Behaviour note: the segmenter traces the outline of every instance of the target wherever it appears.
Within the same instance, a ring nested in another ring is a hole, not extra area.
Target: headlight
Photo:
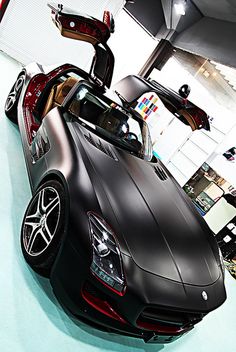
[[[118,294],[122,295],[124,291],[125,283],[120,252],[118,245],[113,232],[103,219],[91,212],[88,214],[89,218],[90,228],[92,245],[93,249],[93,257],[91,266],[91,270],[104,284],[108,285],[111,289],[116,291]]]

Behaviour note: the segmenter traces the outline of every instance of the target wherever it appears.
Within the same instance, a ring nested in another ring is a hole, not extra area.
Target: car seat
[[[63,105],[62,104],[65,98],[73,87],[78,81],[79,80],[73,77],[70,77],[63,82],[59,84],[55,84],[52,88],[50,92],[46,103],[42,114],[42,118],[52,109],[57,106]]]

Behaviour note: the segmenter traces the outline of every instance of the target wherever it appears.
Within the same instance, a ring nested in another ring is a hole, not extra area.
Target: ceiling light
[[[186,11],[185,13],[185,3],[177,3],[173,6],[175,6],[176,13],[179,15],[185,15]]]
[[[210,74],[206,69],[203,74],[207,79],[210,75]]]

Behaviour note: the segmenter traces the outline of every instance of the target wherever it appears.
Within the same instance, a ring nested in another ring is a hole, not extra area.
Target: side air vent
[[[155,166],[157,167],[154,167],[154,170],[157,175],[158,176],[160,180],[164,181],[168,179],[168,177],[164,170],[159,166]]]
[[[110,147],[111,146],[104,146],[101,141],[101,140],[97,139],[99,140],[96,142],[91,135],[91,134],[87,135],[84,135],[84,136],[88,142],[105,154],[116,161],[118,161],[118,159],[113,151]]]
[[[94,140],[90,134],[88,135],[84,135],[84,136],[88,142],[90,142],[93,146],[97,147],[97,146]]]
[[[33,141],[30,149],[31,151],[32,163],[34,164],[48,152],[50,148],[50,145],[47,137],[46,136],[42,137],[42,135],[36,135]]]

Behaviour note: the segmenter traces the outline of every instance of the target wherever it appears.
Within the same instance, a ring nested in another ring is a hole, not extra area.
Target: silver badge
[[[202,293],[202,297],[206,302],[208,300],[208,296],[206,292],[204,290]]]

